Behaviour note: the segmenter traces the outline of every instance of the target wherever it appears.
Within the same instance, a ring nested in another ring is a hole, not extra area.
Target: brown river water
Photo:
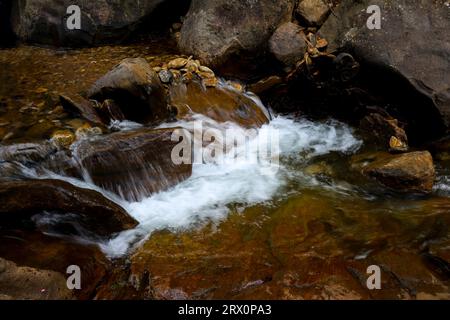
[[[277,299],[450,299],[450,282],[448,264],[450,260],[450,192],[446,185],[446,163],[438,163],[439,181],[433,193],[426,196],[403,195],[387,191],[360,175],[354,168],[358,155],[371,150],[363,146],[340,152],[343,147],[297,161],[306,149],[295,148],[281,160],[286,171],[283,182],[250,178],[251,172],[241,173],[235,178],[200,186],[194,182],[174,191],[162,194],[159,198],[124,205],[131,212],[135,212],[148,234],[146,239],[115,261],[116,268],[97,290],[97,298],[156,298],[165,299],[188,298]],[[69,51],[24,46],[0,51],[0,141],[9,143],[49,138],[55,130],[79,127],[84,120],[70,118],[56,103],[59,93],[83,93],[93,82],[126,57],[144,57],[153,67],[177,54],[176,50],[170,50],[170,46],[150,43],[82,49]],[[371,265],[379,265],[382,271],[382,290],[368,290],[366,286],[367,268]],[[152,212],[171,215],[170,207],[176,211],[174,220],[181,219],[184,211],[191,215],[187,223],[160,222],[152,220]],[[130,295],[127,283],[131,279],[146,290]],[[290,132],[300,129],[284,118],[274,122],[282,127],[293,126]],[[207,204],[184,208],[180,201],[200,203],[206,198],[210,199]],[[244,197],[228,195],[226,190],[235,190],[252,196]],[[276,191],[262,185],[274,183]],[[343,124],[323,123],[332,128]],[[326,135],[318,134],[317,139],[328,139]],[[196,188],[200,191],[191,193],[186,191]],[[354,131],[355,139],[363,139]],[[184,199],[181,192],[187,192]]]

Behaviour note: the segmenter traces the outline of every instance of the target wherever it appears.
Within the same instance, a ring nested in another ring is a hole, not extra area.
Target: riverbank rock
[[[153,129],[143,128],[132,131],[119,132],[81,141],[74,152],[81,165],[89,174],[95,184],[105,189],[113,192],[128,200],[136,201],[155,193],[173,186],[189,177],[192,172],[192,164],[184,164],[176,165],[171,158],[172,150],[180,141],[172,141],[171,137],[175,128],[165,129]]]
[[[29,42],[57,46],[69,46],[94,45],[109,42],[116,42],[124,39],[147,17],[165,0],[149,0],[143,1],[135,0],[115,1],[104,0],[84,1],[79,4],[81,9],[81,30],[68,30],[67,21],[70,16],[67,12],[68,7],[77,3],[70,0],[26,0],[24,1],[15,1],[12,10],[12,28],[19,39]]]
[[[66,279],[60,274],[56,272],[48,270],[41,270],[29,267],[19,266],[10,261],[0,258],[0,300],[65,300],[73,298],[73,293],[67,288]]]
[[[77,216],[77,222],[85,229],[97,235],[104,237],[108,237],[112,234],[127,229],[133,228],[137,223],[134,219],[130,217],[124,209],[105,197],[97,191],[79,188],[67,182],[56,180],[44,179],[40,180],[9,181],[0,183],[0,201],[2,205],[0,208],[0,223],[13,224],[24,219],[28,219],[35,215],[45,211],[50,213],[54,212],[61,215],[72,214]]]
[[[88,93],[89,97],[100,102],[110,99],[114,101],[120,108],[125,118],[136,122],[143,123],[162,121],[167,119],[169,113],[167,108],[165,91],[157,73],[152,70],[146,60],[142,58],[129,58],[124,60],[96,82],[91,88]]]
[[[258,105],[250,96],[238,91],[234,88],[223,86],[210,87],[204,88],[200,82],[194,81],[190,81],[186,83],[175,84],[169,89],[170,95],[171,106],[176,109],[176,118],[180,120],[188,118],[195,113],[199,113],[219,122],[225,122],[229,121],[234,122],[244,127],[251,128],[259,127],[268,122],[270,117],[267,111],[263,105]]]
[[[14,144],[0,146],[0,162],[19,162],[25,165],[28,165],[32,163],[39,162],[44,160],[51,155],[57,153],[57,147],[52,143],[48,141],[42,141],[38,142],[33,142]]]
[[[444,125],[448,130],[450,123],[450,32],[450,13],[448,1],[406,0],[391,1],[385,0],[365,0],[359,1],[343,0],[338,7],[333,10],[334,14],[329,17],[320,30],[321,35],[329,40],[329,50],[347,50],[353,52],[356,59],[371,67],[367,77],[372,79],[387,92],[391,92],[405,99],[404,95],[398,92],[402,89],[400,81],[394,82],[395,77],[401,77],[419,96],[410,99],[401,112],[410,116],[412,122],[418,122],[418,128],[426,125],[430,131],[440,133],[440,127]],[[365,13],[370,5],[377,5],[381,10],[381,29],[370,30],[367,26],[367,21],[372,14]],[[409,92],[408,97],[414,96]]]
[[[281,25],[275,32],[270,39],[269,44],[270,50],[275,57],[286,66],[293,66],[297,62],[303,59],[307,48],[307,45],[304,39],[304,35],[302,35],[302,31],[301,27],[296,24],[288,22]]]
[[[291,20],[294,4],[294,0],[282,0],[278,1],[268,0],[218,0],[214,1],[204,0],[193,0],[183,23],[179,45],[182,51],[187,54],[191,54],[200,59],[203,63],[216,67],[224,64],[234,56],[239,56],[241,60],[246,56],[251,56],[267,47],[267,42],[272,34],[280,24]]]
[[[323,24],[330,14],[331,12],[329,1],[323,0],[300,0],[298,4],[296,9],[296,13],[299,18],[300,22],[304,23],[308,26],[313,26],[317,27]]]
[[[432,156],[427,150],[423,152],[413,152],[397,155],[388,155],[377,158],[372,162],[368,164],[362,169],[362,173],[367,176],[372,177],[384,185],[394,190],[402,192],[423,193],[428,193],[432,191],[435,177],[435,171]]]

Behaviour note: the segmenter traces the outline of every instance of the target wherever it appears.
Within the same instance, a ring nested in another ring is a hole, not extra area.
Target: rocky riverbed
[[[89,1],[81,17],[91,16],[88,30],[70,33],[54,21],[65,11],[65,1],[31,0],[16,3],[0,0],[2,45],[0,57],[0,299],[450,299],[450,170],[449,145],[450,3],[446,1],[324,1],[320,0],[186,1],[174,8],[173,0],[123,1],[121,8],[112,1]],[[367,269],[372,264],[382,269],[382,290],[369,290],[366,285]],[[70,290],[66,287],[67,267],[72,264],[81,267],[82,289]],[[368,4],[380,6],[383,19],[380,30],[367,30]],[[276,132],[275,147],[268,157],[259,157],[260,140]],[[180,133],[192,137],[192,154],[179,153]],[[174,154],[184,160],[202,156],[201,162],[174,162]],[[225,141],[229,134],[238,140]],[[33,18],[33,12],[47,12]]]

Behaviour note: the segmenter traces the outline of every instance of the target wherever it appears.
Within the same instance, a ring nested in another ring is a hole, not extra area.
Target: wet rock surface
[[[202,114],[216,121],[221,122],[231,121],[246,127],[251,128],[259,127],[268,122],[269,118],[264,106],[259,105],[249,96],[237,91],[231,87],[219,88],[205,88],[198,82],[192,81],[187,83],[173,85],[169,90],[170,94],[171,105],[177,109],[176,118],[181,119],[188,118],[194,114]]]
[[[433,230],[440,219],[448,220],[445,213],[449,205],[448,199],[434,199],[417,201],[413,208],[405,208],[392,217],[387,204],[358,200],[346,205],[336,205],[340,196],[304,190],[303,195],[297,195],[279,204],[276,209],[260,206],[248,208],[242,213],[232,212],[226,220],[216,226],[211,225],[187,232],[177,232],[163,231],[155,233],[131,258],[130,272],[142,288],[147,288],[140,297],[150,294],[159,299],[348,299],[437,299],[449,297],[448,293],[449,283],[444,280],[435,281],[434,271],[424,261],[417,247],[424,239],[414,231],[420,228],[427,234]],[[367,266],[375,264],[382,267],[382,290],[368,290],[366,284]],[[431,219],[426,213],[433,206],[442,208],[438,217]],[[437,237],[440,247],[449,240],[444,237],[449,228],[445,226],[441,237]],[[448,256],[448,250],[443,250],[438,255]],[[408,222],[405,228],[405,218]]]
[[[71,265],[76,265],[80,267],[81,275],[81,290],[71,290],[70,298],[75,298],[84,300],[93,298],[98,288],[103,282],[110,272],[111,263],[104,255],[96,245],[86,244],[81,244],[72,239],[58,238],[52,236],[46,235],[32,229],[22,230],[1,228],[0,235],[3,244],[0,248],[0,256],[5,259],[15,262],[18,266],[24,266],[40,270],[51,270],[51,274],[57,280],[55,284],[61,283],[59,279],[64,278],[63,284],[66,290],[62,290],[58,293],[60,297],[67,294],[67,268]],[[35,299],[44,299],[50,292],[45,286],[41,286],[39,292],[36,293],[33,288],[23,286],[21,292],[24,294],[33,294]],[[7,291],[15,288],[17,284],[11,283],[11,287],[7,286],[2,286],[0,291]],[[41,288],[46,290],[41,292]],[[41,294],[41,298],[37,296]]]
[[[75,95],[69,96],[65,95],[61,95],[60,99],[62,107],[68,112],[76,116],[80,116],[95,125],[101,125],[108,124],[107,122],[105,123],[100,117],[98,113],[95,109],[95,104],[91,101],[84,98],[79,95]]]
[[[386,186],[398,191],[405,192],[414,192],[431,193],[435,178],[435,171],[432,157],[430,153],[426,152],[414,152],[391,156],[381,157],[366,166],[363,170],[364,174],[374,178]]]
[[[105,189],[113,192],[128,200],[137,200],[170,187],[188,178],[191,174],[192,166],[188,164],[176,164],[172,161],[171,152],[178,141],[172,141],[172,134],[175,128],[163,129],[144,129],[115,133],[88,140],[81,141],[75,150],[76,157],[81,165],[89,174],[95,184]]]
[[[33,269],[35,268],[18,266],[13,262],[0,258],[0,299],[3,300],[63,300],[72,299],[72,293],[67,287],[66,280],[62,275],[53,271]]]
[[[118,104],[126,119],[144,123],[160,121],[165,121],[168,117],[168,110],[166,104],[165,92],[158,76],[150,67],[146,60],[141,58],[135,59],[125,59],[111,71],[97,81],[88,92],[89,97],[99,101],[103,101],[110,98]]]
[[[0,186],[0,197],[2,204],[0,211],[1,215],[0,220],[7,223],[13,223],[43,212],[44,211],[55,212],[61,214],[74,214],[80,216],[80,224],[86,229],[99,236],[108,237],[113,233],[134,227],[137,223],[130,217],[125,210],[96,191],[79,188],[61,180],[26,180],[20,181],[1,182]]]

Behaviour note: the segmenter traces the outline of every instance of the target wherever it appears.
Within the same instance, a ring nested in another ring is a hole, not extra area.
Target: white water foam
[[[240,204],[244,206],[270,201],[287,182],[291,173],[287,166],[283,164],[283,159],[302,161],[334,151],[347,153],[356,151],[363,143],[353,136],[351,129],[344,124],[334,121],[323,123],[317,123],[306,120],[295,121],[286,117],[278,116],[258,131],[273,129],[278,130],[280,145],[279,152],[282,160],[278,169],[271,174],[261,174],[261,167],[271,165],[260,161],[227,161],[223,163],[194,165],[192,175],[189,179],[166,191],[161,192],[139,202],[129,203],[121,203],[125,208],[140,224],[137,228],[123,232],[108,242],[100,244],[102,248],[110,257],[116,257],[125,254],[133,244],[137,244],[148,237],[153,231],[166,228],[174,229],[187,228],[200,221],[218,221],[227,216],[229,204]],[[239,130],[244,130],[235,124],[230,123],[220,124],[210,119],[198,116],[196,120],[200,118],[210,126]],[[185,121],[170,125],[192,129],[194,123]],[[258,139],[254,138],[250,143],[250,152],[257,152],[256,144]]]

